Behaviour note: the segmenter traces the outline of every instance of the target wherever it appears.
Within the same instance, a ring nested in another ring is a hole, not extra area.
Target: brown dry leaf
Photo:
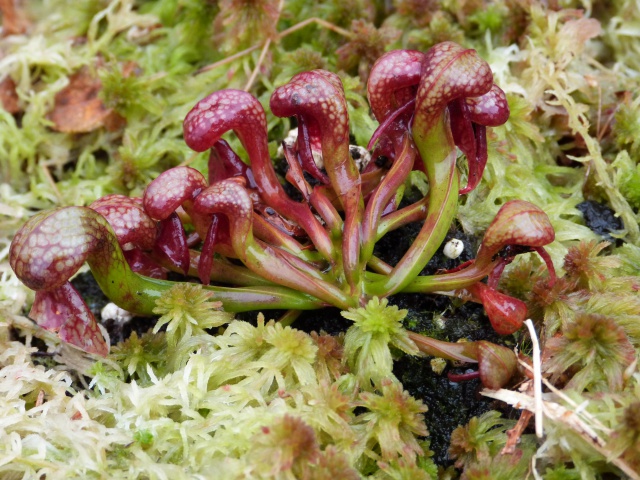
[[[6,36],[26,33],[31,23],[27,17],[22,7],[22,2],[19,0],[0,0],[0,12],[2,15],[2,35]]]
[[[5,77],[0,83],[0,105],[8,112],[12,114],[18,113],[21,109],[19,105],[19,98],[16,91],[16,85],[11,77]]]
[[[112,109],[106,107],[98,96],[102,86],[100,79],[91,73],[88,67],[83,68],[69,77],[69,85],[55,95],[55,104],[53,110],[48,114],[48,118],[54,122],[53,129],[61,132],[72,133],[86,133],[102,127],[113,130],[122,126],[125,120]]]
[[[567,21],[562,27],[560,31],[561,36],[572,40],[566,40],[578,49],[573,54],[577,55],[583,51],[587,41],[602,34],[603,32],[600,22],[598,20],[591,18],[580,18]]]

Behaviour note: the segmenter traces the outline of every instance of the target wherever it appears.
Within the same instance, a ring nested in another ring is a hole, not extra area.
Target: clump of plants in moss
[[[450,459],[465,478],[539,475],[547,479],[637,473],[638,446],[633,418],[638,397],[636,315],[637,244],[636,153],[633,134],[637,111],[632,80],[637,42],[630,35],[637,12],[629,1],[606,7],[575,2],[562,8],[509,2],[433,2],[428,9],[416,2],[394,2],[392,7],[364,2],[265,2],[257,2],[252,16],[238,3],[123,2],[99,7],[91,2],[81,5],[84,21],[71,23],[54,13],[28,31],[28,23],[16,22],[2,47],[10,77],[2,116],[9,162],[2,160],[2,204],[0,259],[8,259],[9,241],[33,209],[88,204],[110,192],[141,198],[149,181],[181,161],[206,173],[209,153],[194,155],[182,140],[182,121],[196,99],[228,86],[251,91],[265,107],[274,88],[303,70],[340,68],[352,139],[364,146],[376,129],[364,99],[374,59],[366,53],[408,47],[423,50],[450,39],[475,50],[490,63],[495,82],[503,89],[512,114],[507,124],[487,130],[487,165],[477,184],[477,188],[457,198],[456,218],[469,234],[485,231],[503,204],[517,198],[540,206],[556,232],[556,241],[546,247],[561,275],[552,284],[536,256],[519,255],[504,271],[489,276],[489,286],[525,303],[541,339],[542,411],[536,406],[535,377],[523,356],[520,390],[485,392],[524,411],[517,423],[488,412],[453,433]],[[314,293],[277,285],[279,301],[292,293],[307,309],[338,305],[354,323],[345,338],[299,332],[287,325],[298,315],[293,309],[276,322],[251,327],[232,319],[214,289],[190,283],[154,283],[162,299],[146,303],[145,312],[162,316],[154,332],[133,335],[92,368],[84,356],[16,314],[34,298],[16,280],[5,261],[1,282],[3,388],[8,392],[7,409],[24,415],[9,432],[7,473],[69,477],[107,470],[159,475],[219,471],[220,454],[210,461],[201,453],[214,442],[223,448],[229,473],[249,468],[258,475],[305,478],[310,471],[397,478],[435,477],[421,417],[426,407],[405,393],[388,367],[401,349],[414,354],[417,336],[400,327],[404,313],[363,289],[354,305],[338,304],[335,295],[316,303]],[[217,286],[242,277],[238,292],[274,293],[272,280],[238,264],[229,234],[227,249],[201,261],[194,231],[206,240],[210,230],[185,216],[189,199],[170,220],[146,219],[147,225],[161,225],[162,241],[140,245],[106,242],[146,275],[185,274]],[[604,245],[576,206],[585,199],[607,205],[622,221]],[[82,379],[33,366],[32,334],[45,340],[56,360],[94,379],[90,389],[76,393]],[[412,87],[393,94],[407,117],[397,116],[375,134],[378,155],[394,144],[394,132],[410,129]],[[228,145],[214,145],[218,155],[239,171],[234,182],[251,193],[247,154],[236,136],[225,135]],[[342,261],[343,233],[330,239],[340,261],[332,264],[305,232],[294,240],[308,247],[301,259],[321,273]],[[198,390],[214,397],[246,383],[251,389],[223,402],[248,415],[247,424],[238,425],[241,415],[213,424],[224,412],[209,409]],[[315,424],[315,408],[329,404],[326,417],[344,419],[361,449],[336,448],[337,429]],[[235,340],[212,346],[212,341],[236,334],[239,325],[257,332],[244,351],[251,368],[238,372]],[[309,143],[312,157],[320,157],[303,118],[297,140],[285,150],[292,171]],[[290,124],[265,108],[270,158]],[[64,125],[63,104],[87,105],[92,128]],[[284,215],[271,215],[264,200],[251,196],[256,215],[292,233],[297,225]],[[112,196],[94,205],[98,210],[140,212],[140,204]],[[395,194],[396,202],[417,185],[429,199],[424,173],[413,170]],[[304,191],[332,189],[304,172],[294,201],[305,202]],[[86,315],[90,347],[106,348],[99,326]],[[320,395],[313,377],[322,385],[326,377],[348,400]],[[446,342],[439,354],[467,352],[477,355],[480,346],[458,347]],[[328,284],[349,289],[354,273],[329,277]],[[223,36],[249,21],[256,37]],[[526,354],[532,353],[528,335],[519,329],[514,340]],[[56,42],[72,35],[89,39],[62,50]],[[380,276],[374,260],[363,263],[362,278]],[[222,361],[221,371],[203,370],[195,360]],[[545,438],[535,439],[533,419],[543,416]],[[334,197],[328,201],[346,224],[346,208]],[[189,258],[174,231],[186,226]],[[246,431],[250,439],[231,445],[229,432]],[[518,250],[509,246],[496,261],[506,264]],[[25,380],[8,390],[14,370]],[[66,425],[57,425],[46,412],[58,412]],[[13,342],[15,331],[27,336],[22,342]],[[76,448],[64,450],[72,434]],[[255,306],[266,312],[263,295]],[[247,396],[259,384],[260,395]],[[45,50],[47,61],[33,54]],[[376,166],[385,172],[393,162]]]
[[[289,323],[299,311],[331,305],[346,310],[366,305],[369,300],[404,291],[426,293],[444,290],[483,303],[495,330],[505,336],[518,330],[527,314],[525,304],[495,289],[501,273],[519,252],[538,251],[550,270],[550,285],[555,282],[554,266],[543,247],[554,239],[554,232],[544,212],[526,202],[514,200],[505,204],[489,227],[476,259],[448,273],[426,276],[419,275],[442,242],[455,214],[458,196],[472,191],[478,185],[487,160],[486,127],[506,122],[508,109],[503,92],[494,84],[488,65],[473,52],[451,42],[436,45],[425,54],[397,49],[381,57],[372,68],[368,84],[368,98],[381,125],[370,141],[374,158],[387,158],[390,169],[371,162],[360,171],[350,153],[346,102],[339,78],[324,69],[300,73],[274,92],[269,105],[277,116],[295,116],[299,127],[295,145],[284,144],[288,182],[297,189],[302,201],[290,198],[279,181],[268,153],[266,117],[257,99],[240,90],[222,90],[205,97],[185,116],[184,141],[196,151],[211,149],[208,181],[195,169],[180,166],[163,172],[146,188],[142,199],[109,194],[86,207],[67,207],[35,215],[15,236],[8,256],[17,277],[37,292],[30,315],[46,328],[57,331],[62,339],[90,352],[106,356],[108,349],[87,306],[68,280],[86,260],[100,286],[112,301],[134,314],[153,314],[153,306],[175,282],[163,281],[167,270],[196,275],[204,285],[214,282],[230,285],[208,287],[227,312],[281,308],[292,310],[286,318]],[[517,368],[514,353],[485,341],[453,345],[413,333],[413,341],[400,344],[405,352],[435,354],[453,360],[478,362],[482,383],[493,388],[506,384]],[[402,258],[392,267],[372,254],[375,244],[386,232],[420,219],[424,225]],[[413,168],[425,172],[429,193],[409,206],[399,209],[403,188]],[[246,149],[251,164],[245,165],[220,135],[233,129]],[[456,145],[465,153],[469,164],[468,185],[459,188]],[[304,171],[319,184],[313,185],[304,177]],[[195,231],[189,240],[184,225]],[[201,246],[199,251],[189,249],[189,243]],[[488,285],[479,281],[489,275]]]

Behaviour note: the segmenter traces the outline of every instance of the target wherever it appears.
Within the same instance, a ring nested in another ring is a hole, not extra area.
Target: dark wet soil
[[[448,380],[447,372],[464,373],[474,366],[448,367],[441,373],[435,373],[431,366],[431,358],[417,358],[404,355],[394,363],[394,372],[412,396],[422,399],[429,409],[425,416],[429,433],[430,447],[434,454],[434,461],[439,465],[446,466],[452,463],[448,456],[448,451],[451,433],[458,425],[466,425],[471,418],[498,407],[493,401],[479,395],[481,387],[479,380],[456,383]],[[441,295],[409,294],[398,294],[389,298],[391,303],[408,310],[404,326],[411,330],[443,340],[454,342],[463,338],[473,341],[482,339],[501,344],[513,345],[513,337],[501,337],[493,331],[481,305],[473,303],[466,303]],[[399,260],[419,232],[421,224],[413,224],[395,232],[391,232],[378,242],[374,253],[393,265]],[[456,267],[461,263],[474,258],[479,241],[454,228],[450,230],[443,245],[451,238],[462,240],[465,247],[459,258],[451,259],[444,256],[441,246],[421,274],[431,274]]]
[[[615,216],[615,211],[605,204],[591,200],[587,200],[578,204],[576,207],[583,215],[586,226],[599,235],[603,236],[604,240],[611,241],[615,240],[610,234],[624,229],[624,225],[621,218]]]

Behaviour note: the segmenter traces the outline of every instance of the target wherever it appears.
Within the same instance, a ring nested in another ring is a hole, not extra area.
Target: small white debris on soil
[[[350,155],[354,160],[359,170],[359,171],[363,171],[370,162],[371,160],[371,155],[367,149],[363,147],[355,145],[350,145]]]
[[[107,303],[101,311],[101,315],[102,321],[113,320],[117,323],[124,324],[130,321],[134,317],[131,313],[119,307],[113,303]]]
[[[445,368],[447,364],[447,361],[441,358],[434,358],[430,360],[430,365],[433,372],[438,375],[441,375]]]
[[[356,145],[350,145],[349,148],[351,157],[353,158],[359,170],[362,171],[368,164],[371,160],[371,155],[366,148]],[[292,147],[295,145],[298,135],[298,129],[296,128],[290,130],[283,141],[287,146]],[[316,164],[320,169],[324,168],[324,164],[321,152],[313,151],[313,157]],[[276,155],[277,158],[284,158],[284,150],[281,143],[278,147]]]
[[[290,130],[285,138],[282,143],[286,144],[289,147],[294,147],[297,141],[298,135],[298,129],[296,128]],[[311,151],[315,162],[319,169],[324,168],[324,164],[321,152]],[[284,149],[281,143],[278,147],[276,155],[277,158],[284,158]]]
[[[459,257],[462,253],[464,249],[464,245],[462,241],[458,239],[453,238],[446,243],[444,247],[443,252],[445,256],[451,259],[455,259]]]
[[[285,143],[288,147],[293,147],[297,139],[298,133],[298,129],[297,128],[290,130],[285,138],[282,143]],[[277,151],[277,157],[280,158],[284,157],[284,150],[282,144],[279,144]]]

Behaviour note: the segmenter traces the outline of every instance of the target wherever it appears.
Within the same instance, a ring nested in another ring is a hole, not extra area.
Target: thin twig
[[[271,44],[271,39],[269,38],[265,43],[259,57],[255,67],[254,68],[249,79],[248,80],[244,88],[244,91],[249,91],[252,85],[256,78],[261,67],[267,52]]]
[[[248,92],[256,78],[260,69],[262,65],[267,52],[272,42],[272,38],[268,38],[265,42],[260,54],[259,58],[244,88],[244,91]],[[279,20],[282,13],[283,7],[284,9],[285,0],[280,0],[277,11],[277,19],[275,20],[276,24]]]
[[[534,388],[535,420],[535,427],[536,435],[539,439],[543,437],[543,425],[542,402],[542,382],[541,367],[540,348],[538,338],[535,329],[531,320],[527,319],[524,323],[528,329],[532,343],[533,351],[533,382]]]
[[[196,159],[199,154],[199,152],[194,152],[194,153],[190,155],[187,159],[180,163],[179,166],[187,166],[191,164]]]
[[[521,438],[524,431],[528,425],[533,413],[527,410],[522,410],[519,418],[514,428],[510,429],[505,432],[507,436],[507,441],[500,453],[503,455],[510,455],[515,453],[517,443],[518,443]]]
[[[195,72],[195,76],[205,72],[206,72],[224,65],[244,56],[260,48],[261,44],[257,44],[230,56],[201,68]]]
[[[40,167],[47,181],[51,187],[58,201],[59,205],[64,205],[64,200],[61,193],[57,187],[56,183],[52,177],[50,172],[46,166],[40,163]]]
[[[311,17],[289,28],[284,30],[277,35],[276,34],[275,40],[278,41],[290,34],[305,27],[311,23],[315,23],[321,26],[337,33],[350,39],[354,37],[353,33],[324,20],[320,18],[315,17]]]
[[[262,47],[263,51],[260,58],[263,59],[270,45],[278,42],[290,34],[295,32],[313,23],[330,30],[350,39],[353,39],[354,34],[325,20],[315,17],[305,19],[305,20],[284,30],[273,37],[269,38],[263,43],[257,44],[230,56],[201,68],[195,72],[195,76],[224,65],[244,56]],[[249,84],[253,82],[253,77]],[[259,59],[258,65],[261,64]]]

